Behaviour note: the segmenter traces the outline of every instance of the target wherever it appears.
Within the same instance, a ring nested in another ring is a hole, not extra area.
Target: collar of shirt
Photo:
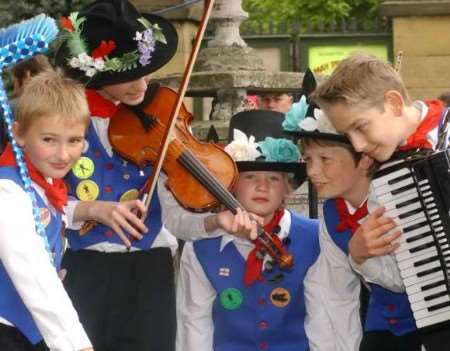
[[[413,102],[413,104],[420,112],[420,122],[427,116],[429,109],[429,108],[424,101],[417,100]],[[402,144],[403,145],[405,145],[407,142],[405,139]],[[433,144],[435,144],[434,140],[433,139]]]
[[[250,241],[246,239],[238,237],[222,231],[222,236],[220,248],[221,253],[228,244],[233,243],[243,258],[246,259],[251,250],[254,248],[254,244]],[[281,241],[288,236],[291,224],[291,214],[288,210],[284,210],[284,213],[279,225],[281,229],[278,235]],[[265,262],[270,258],[266,255],[263,262]]]
[[[344,199],[344,201],[347,207],[349,214],[353,215],[356,212],[357,208],[354,208],[348,201]],[[367,200],[367,196],[366,196],[363,201],[362,201],[358,207],[358,208],[361,207],[362,203],[363,205],[366,200]]]

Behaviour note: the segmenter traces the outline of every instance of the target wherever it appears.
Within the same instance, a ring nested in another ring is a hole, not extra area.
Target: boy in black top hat
[[[62,19],[62,43],[56,54],[56,62],[65,68],[68,74],[84,82],[92,117],[83,154],[67,178],[72,197],[67,215],[71,224],[67,233],[70,249],[65,255],[63,264],[67,270],[65,285],[96,350],[114,351],[119,350],[173,350],[175,334],[175,300],[172,255],[177,247],[177,241],[165,228],[179,237],[188,240],[208,236],[207,230],[214,230],[219,224],[204,215],[194,215],[183,210],[165,188],[161,177],[145,220],[141,220],[135,213],[145,211],[143,204],[138,198],[139,192],[153,170],[150,164],[141,169],[121,158],[112,148],[107,135],[110,119],[114,117],[118,104],[138,105],[143,101],[150,80],[149,74],[165,65],[174,55],[177,45],[177,35],[173,26],[161,17],[140,13],[126,0],[97,0],[81,11]],[[233,223],[234,232],[255,235],[256,227],[248,215],[241,212]],[[96,220],[97,225],[87,228],[86,221]]]
[[[283,242],[294,257],[294,267],[287,270],[280,269],[260,248],[259,243],[231,236],[226,230],[218,231],[219,236],[186,244],[183,251],[180,270],[179,288],[177,292],[177,351],[192,351],[267,350],[282,351],[289,350],[334,351],[334,335],[319,292],[322,278],[316,268],[316,260],[319,254],[318,221],[305,218],[284,208],[284,200],[293,189],[301,185],[305,178],[305,164],[299,163],[300,155],[294,143],[284,138],[281,123],[284,115],[278,112],[262,110],[239,112],[232,118],[230,124],[230,143],[224,148],[237,163],[239,177],[235,191],[235,196],[245,209],[264,218],[264,229]],[[231,213],[227,211],[215,215],[219,221],[232,218]]]

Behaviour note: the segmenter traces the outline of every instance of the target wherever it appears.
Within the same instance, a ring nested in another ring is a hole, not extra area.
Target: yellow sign
[[[308,51],[308,56],[309,68],[315,73],[321,75],[330,75],[334,70],[341,60],[349,56],[354,52],[364,52],[372,54],[383,60],[388,60],[388,50],[387,46],[380,44],[369,45],[337,45],[311,46]]]

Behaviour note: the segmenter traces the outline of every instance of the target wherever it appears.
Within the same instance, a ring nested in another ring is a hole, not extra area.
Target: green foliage
[[[77,10],[89,3],[93,0],[3,0],[0,6],[0,26],[4,27],[10,24],[19,22],[19,21],[33,17],[40,13],[44,13],[54,18],[58,18],[62,15],[68,15],[69,12]]]
[[[255,26],[261,23],[272,23],[276,25],[284,23],[291,23],[296,21],[303,22],[307,22],[313,25],[322,24],[328,24],[332,22],[355,17],[370,20],[378,16],[378,8],[383,0],[243,0],[243,8],[248,12],[250,16],[246,24],[248,26]]]

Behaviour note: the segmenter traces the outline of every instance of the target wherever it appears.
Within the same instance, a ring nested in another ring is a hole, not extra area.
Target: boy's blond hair
[[[400,76],[389,63],[369,54],[359,52],[353,54],[341,62],[331,76],[318,86],[313,95],[314,100],[320,107],[325,107],[331,104],[342,103],[348,106],[362,105],[369,108],[376,107],[384,110],[385,92],[390,90],[394,90],[400,93],[407,104],[412,104],[405,86]]]
[[[19,123],[19,132],[23,135],[30,127],[34,123],[41,117],[51,117],[58,116],[69,124],[84,123],[87,125],[90,117],[89,107],[86,99],[84,87],[79,83],[70,78],[66,77],[60,72],[52,70],[47,70],[38,74],[30,79],[25,86],[24,90],[18,101],[15,117],[15,121]]]

